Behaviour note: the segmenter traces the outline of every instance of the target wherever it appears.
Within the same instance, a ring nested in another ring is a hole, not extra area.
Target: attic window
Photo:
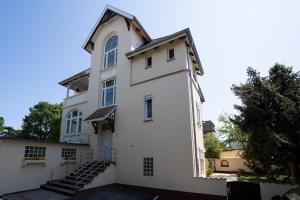
[[[174,48],[170,48],[172,49],[168,49],[168,61],[175,59],[175,55]]]
[[[151,68],[152,66],[152,57],[147,57],[146,60],[146,64],[145,68],[148,69],[146,68]]]

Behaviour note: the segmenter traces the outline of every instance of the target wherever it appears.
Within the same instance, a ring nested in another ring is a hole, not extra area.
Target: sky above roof
[[[66,94],[66,89],[57,83],[62,80],[89,67],[90,57],[88,53],[81,48],[83,44],[106,4],[110,4],[124,11],[135,15],[152,38],[161,37],[189,27],[199,54],[205,74],[199,79],[206,101],[203,105],[203,120],[211,120],[216,123],[218,116],[223,112],[234,113],[233,104],[240,103],[230,90],[232,84],[237,84],[246,80],[246,70],[249,65],[266,75],[269,68],[277,62],[294,67],[295,71],[300,71],[300,12],[298,12],[300,1],[283,0],[228,0],[224,1],[210,0],[187,0],[183,1],[167,0],[136,1],[132,0],[122,1],[112,0],[108,1],[92,0],[87,1],[81,0],[61,0],[43,1],[35,0],[21,1],[11,0],[9,1],[0,1],[0,76],[0,89],[1,93],[0,102],[0,116],[4,116],[6,124],[20,129],[24,115],[28,113],[28,108],[41,101],[48,101],[52,103],[60,103]]]

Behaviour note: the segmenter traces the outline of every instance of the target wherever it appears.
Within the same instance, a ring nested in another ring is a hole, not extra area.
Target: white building
[[[106,6],[83,46],[91,57],[90,67],[58,83],[67,88],[67,96],[64,100],[60,142],[87,144],[93,153],[93,157],[85,170],[91,173],[95,167],[98,174],[88,181],[82,174],[74,174],[61,181],[46,185],[42,187],[58,191],[62,187],[61,183],[74,185],[84,189],[114,183],[197,193],[212,194],[222,196],[226,196],[226,185],[224,180],[205,179],[205,164],[203,139],[201,105],[205,101],[196,78],[204,73],[189,29],[185,29],[164,37],[152,39],[139,22],[136,17],[111,6]],[[63,187],[66,191],[74,188]]]

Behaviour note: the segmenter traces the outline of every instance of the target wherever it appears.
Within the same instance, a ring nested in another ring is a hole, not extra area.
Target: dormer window
[[[112,36],[107,42],[105,46],[104,61],[104,67],[102,68],[107,68],[112,66],[116,64],[117,63],[117,59],[118,43],[118,37],[116,36]]]

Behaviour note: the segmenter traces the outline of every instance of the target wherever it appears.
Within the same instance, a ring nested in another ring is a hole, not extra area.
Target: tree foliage
[[[219,156],[223,149],[222,144],[218,137],[213,134],[215,133],[206,133],[208,134],[204,135],[204,144],[206,152],[205,153],[205,157],[208,158],[219,158]]]
[[[0,135],[4,130],[4,118],[0,116]]]
[[[21,137],[32,139],[36,139],[42,141],[58,141],[59,139],[60,129],[62,110],[62,105],[60,104],[51,104],[47,102],[39,102],[39,103],[35,105],[29,109],[30,113],[23,119],[22,131],[22,135]]]
[[[249,161],[250,165],[258,167],[267,171],[271,171],[275,166],[278,168],[290,168],[292,175],[295,181],[299,182],[300,144],[300,78],[299,73],[294,73],[292,68],[280,64],[277,64],[269,70],[268,76],[263,77],[255,70],[249,67],[247,71],[248,77],[247,82],[239,85],[233,85],[232,89],[234,93],[241,101],[241,105],[235,105],[235,109],[240,113],[235,115],[232,120],[235,124],[247,138],[247,142],[244,151],[245,158]]]
[[[227,150],[234,149],[243,148],[247,140],[247,139],[246,135],[242,134],[240,130],[231,120],[231,118],[233,117],[226,113],[222,113],[218,118],[220,125],[217,129],[218,135],[221,140],[223,144],[224,148],[229,149]]]

